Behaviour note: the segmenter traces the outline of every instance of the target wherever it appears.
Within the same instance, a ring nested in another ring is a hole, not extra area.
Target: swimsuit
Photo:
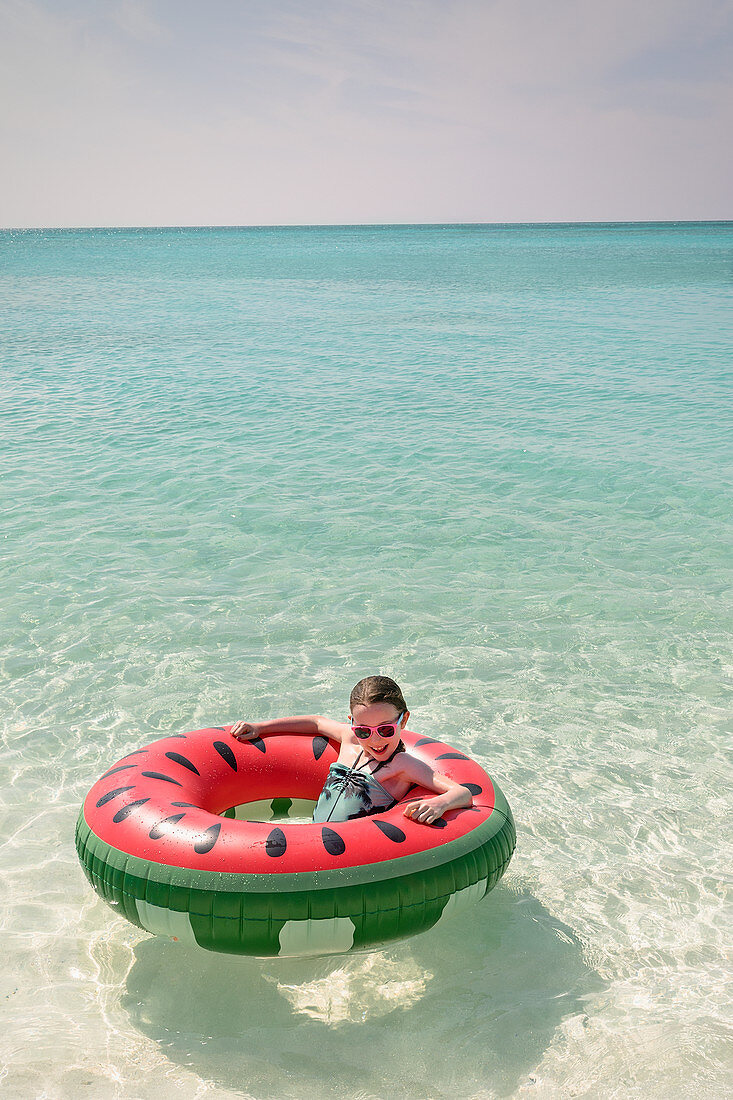
[[[337,762],[331,765],[323,788],[313,813],[313,822],[344,821],[385,811],[395,805],[397,801],[376,778],[375,772],[390,763],[400,751],[406,751],[401,740],[396,749],[387,760],[378,762],[374,771],[366,771],[356,767],[364,752],[362,750],[352,766]],[[368,765],[368,759],[363,762]]]

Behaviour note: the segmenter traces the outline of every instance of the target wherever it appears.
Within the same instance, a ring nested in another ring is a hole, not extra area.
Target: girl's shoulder
[[[424,781],[427,775],[431,770],[429,766],[412,754],[402,743],[393,756],[384,766],[385,773],[392,778],[402,776],[415,782]]]
[[[385,772],[391,775],[397,775],[405,768],[409,768],[411,762],[418,763],[415,757],[412,757],[401,740],[398,746],[392,755],[388,760],[384,761],[381,767]]]

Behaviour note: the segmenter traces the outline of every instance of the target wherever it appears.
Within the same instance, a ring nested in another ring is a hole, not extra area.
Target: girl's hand
[[[407,804],[404,810],[404,816],[424,824],[432,824],[443,816],[446,807],[440,804],[440,798],[427,798],[413,801]]]
[[[244,720],[238,720],[231,728],[230,733],[234,738],[240,741],[249,741],[259,736],[256,726]]]

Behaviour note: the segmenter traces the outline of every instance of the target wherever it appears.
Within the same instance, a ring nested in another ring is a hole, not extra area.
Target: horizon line
[[[650,225],[667,226],[690,225],[733,225],[733,219],[723,218],[681,218],[677,219],[598,219],[574,221],[563,220],[537,221],[496,221],[380,222],[288,223],[255,223],[135,224],[53,225],[0,226],[0,233],[25,232],[64,232],[114,230],[124,231],[195,230],[227,229],[234,230],[300,229],[437,228],[447,227],[472,228],[598,226],[631,226]]]

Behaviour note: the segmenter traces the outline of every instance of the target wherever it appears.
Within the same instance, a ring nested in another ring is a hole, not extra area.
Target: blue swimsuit
[[[376,778],[375,772],[390,763],[399,752],[406,748],[401,740],[389,759],[379,762],[373,773],[357,767],[363,753],[361,752],[352,766],[337,762],[331,765],[323,788],[313,813],[313,822],[344,821],[384,811],[395,805],[397,801]]]

